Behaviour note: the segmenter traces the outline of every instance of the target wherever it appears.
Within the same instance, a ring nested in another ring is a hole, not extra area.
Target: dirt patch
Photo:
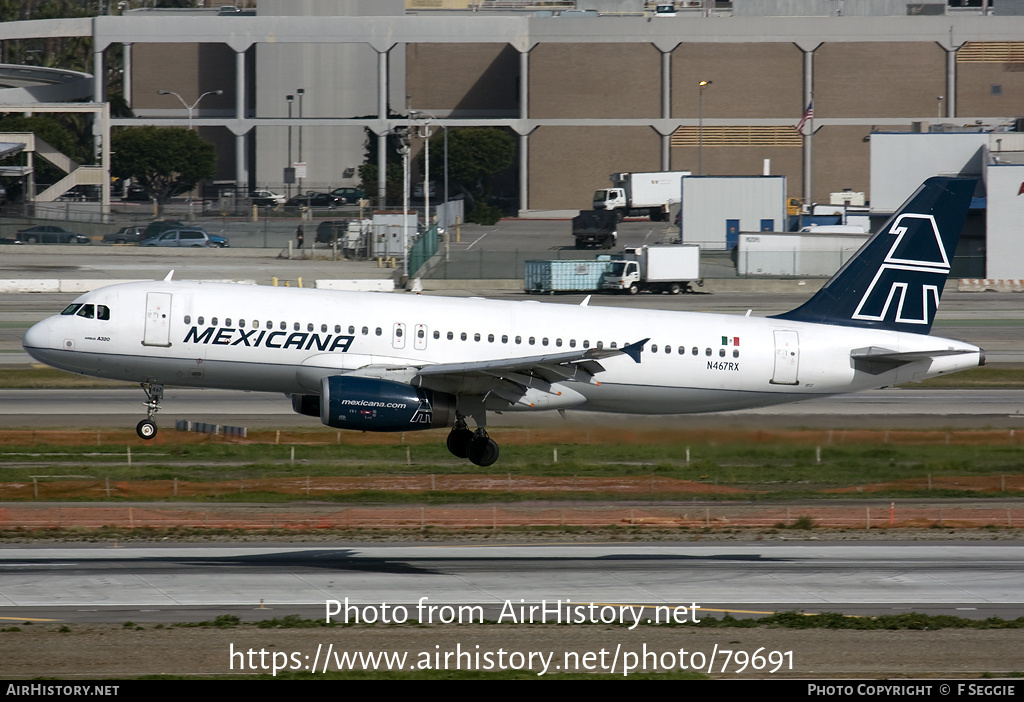
[[[407,653],[404,670],[437,661],[453,670],[459,663],[454,653],[463,651],[462,669],[473,668],[475,654],[505,652],[504,661],[538,672],[543,669],[536,658],[532,666],[511,654],[532,651],[552,655],[551,666],[574,667],[579,672],[606,673],[618,649],[618,678],[627,652],[641,657],[645,651],[657,653],[657,662],[678,666],[680,650],[686,651],[685,662],[709,661],[715,648],[764,655],[781,652],[779,668],[774,673],[748,665],[741,673],[735,658],[722,670],[724,656],[718,656],[713,678],[958,678],[1021,671],[1018,630],[850,631],[768,629],[702,629],[690,627],[649,627],[630,630],[624,627],[597,625],[565,625],[367,626],[307,629],[259,629],[251,625],[224,629],[69,624],[62,633],[58,624],[21,626],[19,632],[0,631],[0,646],[5,651],[3,676],[24,679],[36,676],[95,679],[157,674],[196,676],[244,674],[240,667],[251,662],[268,666],[261,672],[269,674],[274,652],[279,661],[309,666],[320,648],[322,660],[329,646],[336,652]],[[589,671],[581,664],[586,653],[592,653]]]

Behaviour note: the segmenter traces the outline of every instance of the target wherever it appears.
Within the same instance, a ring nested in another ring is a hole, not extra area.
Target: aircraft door
[[[393,327],[393,347],[396,349],[404,349],[405,345],[406,325],[403,323],[395,323]]]
[[[414,348],[417,350],[422,350],[426,349],[427,341],[427,327],[423,324],[416,324],[414,332]]]
[[[151,292],[146,295],[146,316],[144,332],[143,345],[152,346],[168,347],[171,345],[169,332],[170,328],[171,299],[171,293]]]
[[[799,351],[798,332],[789,330],[775,330],[774,335],[775,356],[773,377],[770,384],[793,385],[798,385]]]

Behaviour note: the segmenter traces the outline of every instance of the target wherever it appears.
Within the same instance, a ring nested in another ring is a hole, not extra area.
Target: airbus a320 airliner
[[[453,426],[446,442],[451,453],[483,467],[497,461],[499,446],[486,434],[486,412],[568,410],[647,414],[695,413],[757,407],[898,384],[982,365],[985,357],[979,347],[928,335],[976,184],[973,179],[932,178],[805,304],[787,313],[768,318],[538,303],[329,291],[165,280],[114,285],[83,294],[59,314],[35,324],[25,335],[23,346],[36,360],[74,373],[140,383],[147,396],[147,417],[136,426],[140,437],[152,438],[158,430],[153,420],[167,385],[279,392],[289,395],[295,412],[318,417],[327,426],[364,431],[402,431]]]

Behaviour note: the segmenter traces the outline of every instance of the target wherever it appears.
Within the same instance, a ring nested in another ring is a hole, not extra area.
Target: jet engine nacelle
[[[358,376],[339,375],[324,378],[321,383],[320,416],[323,423],[331,427],[367,431],[411,431],[451,426],[455,412],[455,397],[402,383]]]
[[[291,397],[293,411],[300,414],[308,416],[321,417],[321,398],[317,395],[306,395],[292,394]]]

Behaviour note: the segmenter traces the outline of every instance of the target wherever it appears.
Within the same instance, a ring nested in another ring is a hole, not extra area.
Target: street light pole
[[[192,130],[193,126],[192,122],[194,110],[201,100],[208,95],[214,94],[219,95],[223,95],[223,90],[208,91],[199,96],[195,102],[190,105],[177,92],[165,90],[158,90],[156,94],[163,95],[174,95],[181,103],[185,108],[187,112],[188,122],[188,129]]]
[[[708,85],[712,84],[712,81],[700,81],[698,85],[699,89],[698,103],[699,107],[698,145],[698,175],[703,175],[702,153],[703,147],[703,98],[704,90]]]
[[[294,95],[288,94],[286,98],[288,109],[287,148],[288,157],[286,167],[286,172],[293,167],[292,156],[292,127],[291,123],[292,115],[292,107],[294,99]],[[291,197],[291,182],[286,182],[286,194],[289,200]]]
[[[448,178],[449,174],[448,169],[448,132],[447,125],[440,125],[443,130],[444,136],[444,184],[445,226],[447,226],[448,214],[448,201],[449,185]],[[425,191],[427,199],[427,217],[429,223],[429,140],[430,134],[428,121],[426,129],[426,134],[427,140],[425,152],[426,159],[425,180]],[[410,110],[410,115],[426,115],[430,120],[439,121],[437,117],[428,111],[420,110]]]
[[[298,132],[298,162],[303,163],[302,149],[303,135],[303,128],[300,121]],[[295,91],[298,96],[298,117],[301,121],[303,115],[302,103],[303,105],[304,88],[300,88]],[[302,193],[302,178],[298,178],[298,191],[301,196]]]

